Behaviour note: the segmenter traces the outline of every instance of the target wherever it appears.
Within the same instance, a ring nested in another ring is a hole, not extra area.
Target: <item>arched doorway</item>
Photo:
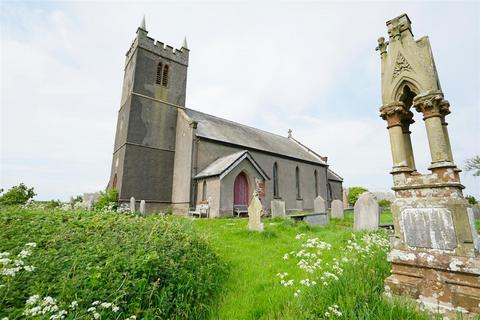
[[[234,200],[233,202],[234,210],[241,211],[245,211],[247,208],[249,204],[249,191],[248,180],[245,174],[242,172],[235,178],[234,185]]]

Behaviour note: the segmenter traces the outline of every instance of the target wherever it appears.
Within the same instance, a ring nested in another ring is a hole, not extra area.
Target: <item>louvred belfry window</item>
[[[161,84],[162,82],[162,64],[160,61],[157,66],[156,83],[157,84]]]
[[[169,65],[165,65],[163,69],[163,72],[162,85],[166,87],[168,84],[169,69]]]

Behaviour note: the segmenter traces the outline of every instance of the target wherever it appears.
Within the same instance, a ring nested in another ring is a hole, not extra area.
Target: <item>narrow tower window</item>
[[[314,175],[315,191],[315,197],[318,197],[319,193],[318,192],[318,175],[317,170],[314,171]]]
[[[273,168],[273,184],[274,198],[279,198],[278,178],[278,166],[277,162],[275,162]]]
[[[169,69],[169,65],[165,65],[163,69],[163,72],[162,85],[166,87],[168,85]]]
[[[162,73],[162,64],[160,61],[157,66],[156,83],[160,85],[162,82],[161,83]]]
[[[299,167],[297,166],[295,170],[296,185],[297,199],[301,199],[300,181],[300,176]]]

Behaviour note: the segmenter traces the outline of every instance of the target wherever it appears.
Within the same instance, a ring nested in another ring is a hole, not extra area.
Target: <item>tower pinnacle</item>
[[[146,31],[145,15],[144,15],[141,21],[141,23],[139,27],[139,28],[144,30]]]
[[[185,35],[182,46],[182,48],[187,49],[188,49],[187,40]]]

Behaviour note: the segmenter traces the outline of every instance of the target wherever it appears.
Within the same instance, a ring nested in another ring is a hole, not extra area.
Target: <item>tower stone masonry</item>
[[[467,212],[467,203],[462,194],[463,186],[460,181],[459,170],[454,163],[449,138],[446,117],[450,112],[450,104],[444,97],[440,84],[428,36],[415,40],[411,28],[411,21],[405,13],[387,22],[389,41],[379,37],[377,49],[381,56],[382,105],[379,115],[386,121],[390,139],[393,166],[392,171],[395,200],[392,205],[395,233],[388,258],[392,265],[392,275],[385,280],[385,295],[405,295],[415,299],[421,308],[449,315],[459,313],[471,315],[480,313],[480,261],[478,243],[473,220],[469,219]],[[431,158],[430,173],[420,174],[416,169],[409,128],[413,121],[413,110],[422,115],[427,134]]]

